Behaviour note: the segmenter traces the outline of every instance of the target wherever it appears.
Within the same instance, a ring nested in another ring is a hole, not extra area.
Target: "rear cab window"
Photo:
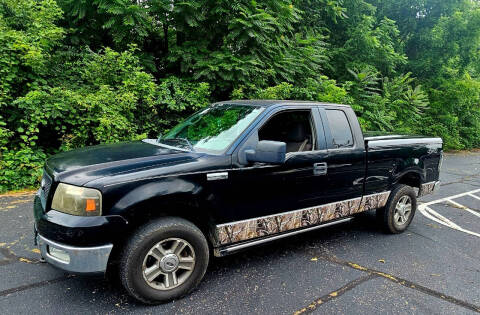
[[[332,138],[329,147],[334,149],[343,148],[350,148],[354,146],[353,136],[349,122],[345,113],[341,110],[331,109],[325,110]]]

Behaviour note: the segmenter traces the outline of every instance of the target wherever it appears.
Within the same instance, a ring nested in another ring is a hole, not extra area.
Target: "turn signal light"
[[[86,199],[86,206],[85,210],[88,211],[96,211],[96,201],[93,199]]]

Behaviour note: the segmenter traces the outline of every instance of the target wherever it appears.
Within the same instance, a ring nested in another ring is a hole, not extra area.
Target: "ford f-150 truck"
[[[391,233],[402,233],[414,218],[418,196],[433,192],[439,183],[439,172],[442,160],[442,139],[417,136],[363,134],[354,111],[349,106],[313,102],[260,100],[256,101],[227,101],[213,104],[190,117],[157,139],[93,146],[54,155],[46,161],[41,186],[34,200],[35,237],[44,259],[54,266],[73,273],[104,273],[108,266],[117,266],[123,287],[140,302],[154,304],[180,297],[192,290],[202,280],[211,255],[222,256],[258,244],[350,220],[355,214],[374,209],[384,230]]]

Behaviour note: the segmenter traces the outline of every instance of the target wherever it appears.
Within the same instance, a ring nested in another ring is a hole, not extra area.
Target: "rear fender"
[[[425,172],[419,167],[412,167],[402,171],[401,173],[397,174],[396,178],[394,181],[394,185],[399,184],[405,184],[414,187],[420,188],[420,185],[425,182]]]

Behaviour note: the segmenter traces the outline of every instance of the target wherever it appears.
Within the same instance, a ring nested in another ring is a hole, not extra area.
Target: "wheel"
[[[195,225],[185,219],[174,217],[167,217],[158,219],[143,226],[129,239],[122,253],[119,266],[120,279],[127,292],[138,301],[148,304],[157,304],[181,297],[193,290],[201,281],[207,268],[209,259],[209,248],[204,235]]]
[[[386,232],[396,234],[401,233],[407,229],[413,219],[417,206],[417,202],[415,192],[412,187],[405,185],[397,185],[392,191],[385,207],[377,210],[377,217],[383,228]]]

